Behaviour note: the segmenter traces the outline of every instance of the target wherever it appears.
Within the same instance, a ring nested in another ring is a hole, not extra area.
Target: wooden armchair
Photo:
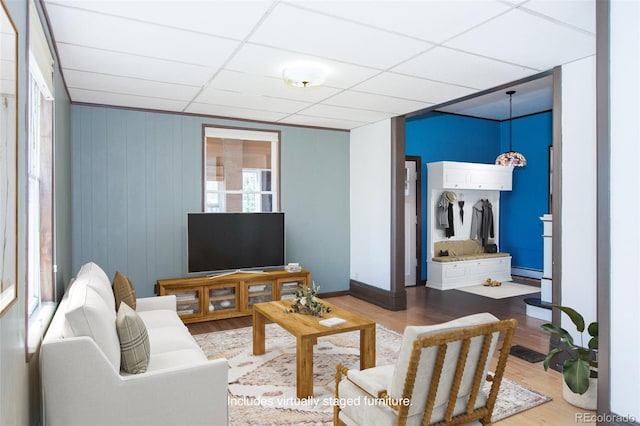
[[[336,404],[334,408],[334,425],[456,425],[474,422],[489,425],[517,323],[515,319],[499,321],[494,315],[483,313],[460,318],[446,323],[430,326],[409,326],[405,330],[396,365],[378,366],[361,371],[355,369],[349,370],[338,363],[336,377]],[[487,373],[499,339],[502,341],[499,358],[493,375]],[[488,396],[482,390],[485,379],[493,382]]]

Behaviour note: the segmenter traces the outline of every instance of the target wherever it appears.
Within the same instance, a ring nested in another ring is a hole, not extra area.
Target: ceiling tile
[[[364,93],[351,90],[347,90],[336,95],[324,101],[323,104],[364,109],[389,113],[398,115],[422,109],[432,105],[431,103],[421,102],[367,93]]]
[[[48,9],[53,4],[59,4],[133,19],[144,22],[151,22],[175,28],[179,28],[201,33],[224,36],[238,40],[242,40],[249,33],[271,6],[272,1],[268,0],[259,1],[247,0],[238,1],[230,0],[205,1],[201,0],[158,0],[116,1],[56,0],[46,1]]]
[[[214,70],[208,67],[186,64],[163,60],[107,51],[58,43],[58,50],[63,68],[122,76],[171,83],[202,86],[213,74]]]
[[[185,112],[197,114],[210,115],[222,117],[232,117],[249,120],[276,122],[289,114],[287,114],[258,110],[254,110],[247,108],[238,108],[229,106],[205,104],[203,103],[191,103],[185,110]]]
[[[593,0],[552,1],[546,0],[531,0],[524,5],[524,8],[540,13],[592,33],[595,34],[596,30],[595,8],[595,4]]]
[[[401,98],[414,101],[431,103],[435,104],[458,98],[474,92],[473,89],[466,88],[403,75],[392,73],[383,73],[361,84],[354,87],[354,90]]]
[[[507,87],[502,90],[493,92],[441,107],[438,111],[483,118],[498,120],[507,120],[509,116],[509,96],[505,93],[510,90],[515,90],[512,107],[513,117],[517,117],[550,110],[552,109],[552,90],[553,78],[551,74],[547,76],[523,83]]]
[[[317,104],[309,107],[299,113],[304,115],[340,119],[347,117],[352,120],[371,123],[380,121],[389,118],[394,114],[368,110],[358,109],[351,107],[347,108],[343,107]]]
[[[310,103],[278,98],[250,94],[246,94],[224,90],[209,88],[202,92],[199,96],[194,99],[194,102],[231,106],[238,108],[245,107],[249,107],[252,109],[285,113],[293,113],[298,111],[311,105]]]
[[[241,72],[229,71],[224,70],[217,74],[207,88],[218,89],[237,92],[247,94],[267,96],[300,101],[310,103],[320,101],[340,91],[338,89],[323,86],[311,88],[299,88],[288,85],[281,78],[258,76]]]
[[[328,69],[326,86],[341,88],[347,88],[378,73],[379,70],[329,60],[312,56],[278,49],[255,45],[248,43],[243,46],[226,65],[226,69],[259,75],[264,75],[281,79],[284,68],[298,62],[316,62]]]
[[[446,43],[447,46],[512,63],[537,69],[548,70],[557,65],[562,64],[591,55],[595,54],[595,38],[581,31],[571,29],[567,27],[519,10],[513,10]]]
[[[437,47],[393,68],[392,71],[448,83],[465,86],[477,89],[487,89],[510,81],[514,81],[527,76],[535,74],[542,70],[538,70],[510,64],[442,47]],[[473,70],[472,74],[469,70]]]
[[[166,111],[181,111],[188,104],[184,101],[180,101],[157,98],[137,96],[82,89],[73,88],[69,88],[69,92],[74,102],[87,103],[102,105],[122,106],[145,109],[150,109]]]
[[[429,43],[424,42],[319,14],[282,4],[278,4],[274,10],[250,37],[251,42],[346,62],[353,64],[385,69],[411,57],[431,46]]]
[[[51,5],[48,9],[49,16],[56,29],[55,34],[56,42],[81,46],[90,46],[94,48],[186,63],[202,65],[218,68],[225,62],[238,46],[240,42],[178,29],[169,28],[82,10]],[[84,24],[91,21],[91,25]]]
[[[327,128],[342,129],[346,130],[356,128],[370,123],[367,122],[361,122],[353,120],[343,119],[338,119],[322,117],[308,116],[295,114],[278,121],[281,123],[296,125],[322,127]]]
[[[302,6],[331,15],[363,23],[368,25],[436,43],[440,43],[509,9],[509,5],[496,1],[487,0],[427,1],[400,1],[310,1],[294,2]]]
[[[168,99],[190,101],[200,90],[199,86],[178,85],[146,80],[115,76],[68,69],[65,72],[65,80],[69,88],[95,90],[140,96],[153,97]]]

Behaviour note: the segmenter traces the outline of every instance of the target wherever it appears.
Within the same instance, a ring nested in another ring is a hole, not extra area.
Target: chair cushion
[[[412,326],[406,327],[393,375],[389,392],[390,397],[401,399],[414,339],[437,333],[498,321],[496,317],[488,313],[482,313],[464,317],[444,323],[430,326]],[[437,347],[422,349],[412,398],[414,402],[409,410],[409,416],[424,411],[425,402],[433,372],[437,351]],[[456,361],[461,348],[461,342],[453,342],[448,346],[434,407],[434,415],[436,408],[447,402],[449,395],[456,366]],[[473,380],[474,369],[467,368],[464,372],[458,395],[461,399],[470,393]],[[476,365],[480,355],[482,336],[472,339],[467,359],[467,365]],[[495,334],[489,352],[488,361],[484,367],[483,376],[486,376],[493,352],[497,343],[497,337]]]
[[[63,328],[63,337],[69,337],[86,336],[91,337],[109,360],[116,370],[120,371],[120,347],[115,325],[116,314],[112,304],[107,304],[104,300],[93,288],[86,285],[77,285],[79,280],[75,280],[73,290],[69,295],[69,300],[65,316],[67,325]]]
[[[121,367],[123,371],[134,374],[144,373],[147,369],[150,357],[150,350],[149,337],[143,321],[130,306],[122,302],[119,307],[116,319],[116,328],[120,342],[121,356]]]
[[[368,393],[376,398],[382,391],[388,391],[390,386],[394,368],[394,364],[391,365],[379,366],[362,370],[352,369],[348,371],[347,376],[349,380]]]
[[[136,298],[135,289],[132,284],[128,277],[121,273],[122,272],[117,271],[114,277],[112,286],[115,299],[115,303],[116,309],[119,307],[121,302],[125,303],[134,310],[136,309]]]
[[[397,412],[386,405],[367,398],[372,398],[364,393],[363,390],[349,380],[343,379],[340,383],[338,388],[340,405],[341,410],[339,416],[342,421],[349,426],[362,425],[386,425],[391,426],[396,424],[397,418]],[[443,404],[438,407],[434,407],[433,413],[429,423],[432,424],[443,420],[447,406]],[[408,416],[406,426],[418,426],[422,424],[424,406],[420,412]],[[466,398],[457,398],[454,410],[454,415],[462,414],[466,409]],[[476,408],[483,406],[486,402],[486,395],[481,392],[478,396]],[[479,425],[479,422],[475,421],[467,424],[472,425]]]

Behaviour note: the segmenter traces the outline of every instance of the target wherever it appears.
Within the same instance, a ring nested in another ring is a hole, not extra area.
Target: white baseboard
[[[537,279],[541,279],[543,275],[543,271],[525,268],[512,267],[511,271],[512,275],[530,278]]]

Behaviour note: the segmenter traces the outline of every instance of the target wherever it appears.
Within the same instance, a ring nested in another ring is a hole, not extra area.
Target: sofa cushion
[[[111,304],[107,304],[104,300],[93,288],[86,285],[77,285],[79,280],[75,280],[73,290],[69,295],[69,300],[65,314],[67,324],[63,329],[63,337],[87,336],[93,339],[117,371],[120,371],[120,347],[115,325],[116,313]]]
[[[128,277],[121,273],[122,272],[117,271],[114,277],[112,286],[115,299],[115,306],[117,310],[121,302],[125,303],[134,310],[136,309],[136,298],[135,289],[132,284]]]
[[[167,326],[169,327],[150,327],[147,329],[149,336],[151,351],[153,355],[185,349],[196,349],[200,350],[200,348],[191,335],[186,327],[182,326],[183,327]]]
[[[149,372],[168,369],[172,368],[176,368],[181,366],[192,365],[199,363],[206,362],[207,358],[200,348],[193,348],[189,349],[184,349],[175,351],[165,352],[158,354],[153,353],[151,355],[147,371]]]
[[[120,343],[121,355],[121,367],[123,371],[134,374],[144,373],[147,369],[150,357],[150,350],[149,337],[143,321],[131,307],[127,303],[122,302],[119,307],[116,319],[116,328]]]
[[[90,287],[99,294],[108,305],[113,308],[114,316],[116,311],[115,299],[112,287],[111,286],[111,282],[105,272],[96,264],[92,262],[90,262],[83,265],[78,273],[74,282],[74,286],[86,285]]]
[[[153,311],[137,311],[138,314],[144,322],[147,329],[152,329],[162,327],[175,327],[175,328],[188,330],[180,318],[175,311],[165,310],[155,310]]]

